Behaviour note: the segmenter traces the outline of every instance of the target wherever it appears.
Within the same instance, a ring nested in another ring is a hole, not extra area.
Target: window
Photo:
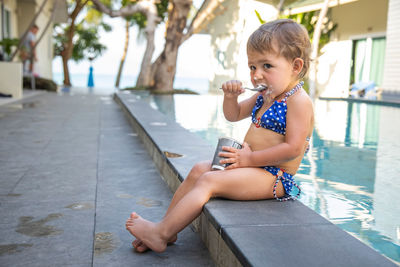
[[[3,6],[2,11],[2,24],[1,22],[2,28],[2,38],[11,38],[11,12],[5,8]]]
[[[359,82],[367,82],[372,81],[378,86],[382,85],[384,64],[386,41],[386,37],[380,37],[378,38],[367,38],[363,39],[353,40],[353,44],[352,61],[353,63],[351,71],[351,84]]]

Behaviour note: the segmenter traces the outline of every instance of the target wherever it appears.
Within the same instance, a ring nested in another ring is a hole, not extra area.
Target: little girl
[[[204,206],[211,197],[220,197],[236,200],[255,200],[276,198],[280,200],[287,200],[295,182],[293,176],[296,172],[307,148],[309,139],[312,133],[314,120],[312,102],[303,88],[300,79],[304,77],[309,67],[310,42],[306,30],[300,25],[291,20],[283,19],[261,25],[250,37],[247,44],[248,65],[250,70],[251,81],[254,86],[263,85],[267,88],[238,104],[238,96],[244,92],[241,82],[234,80],[226,82],[222,85],[224,96],[223,109],[226,119],[230,121],[238,121],[251,116],[252,122],[245,137],[242,149],[223,147],[224,152],[219,153],[221,157],[226,157],[220,163],[231,163],[225,170],[211,171],[211,161],[198,163],[193,167],[188,176],[176,191],[164,218],[158,223],[149,222],[133,212],[126,223],[126,229],[137,238],[132,244],[139,253],[151,249],[157,252],[165,251],[167,245],[176,241],[178,233],[199,216]]]

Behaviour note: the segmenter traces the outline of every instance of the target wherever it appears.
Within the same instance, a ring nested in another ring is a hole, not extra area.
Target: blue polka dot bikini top
[[[262,95],[258,96],[256,103],[252,111],[252,121],[257,128],[262,127],[273,131],[278,133],[282,135],[286,135],[286,126],[287,104],[287,98],[292,95],[297,91],[302,88],[303,82],[299,82],[295,87],[285,94],[285,97],[281,100],[274,102],[269,109],[265,111],[263,115],[256,118],[256,113],[262,106],[264,102]]]

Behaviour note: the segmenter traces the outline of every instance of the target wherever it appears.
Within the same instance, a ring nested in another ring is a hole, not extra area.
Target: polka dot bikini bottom
[[[265,167],[261,167],[265,170],[269,172],[273,175],[275,176],[276,180],[273,190],[274,197],[278,200],[281,201],[285,201],[293,199],[297,199],[300,196],[301,190],[294,180],[294,176],[285,172],[284,170],[277,167],[267,166]],[[276,196],[276,188],[280,180],[285,190],[285,196],[280,198]],[[291,192],[293,188],[294,185],[298,190],[298,193],[294,196],[290,195]]]

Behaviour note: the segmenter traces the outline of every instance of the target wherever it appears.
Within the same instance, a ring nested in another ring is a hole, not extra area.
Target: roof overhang
[[[68,20],[68,6],[66,0],[53,0],[53,9],[56,2],[58,2],[55,11],[53,23],[66,23]]]

